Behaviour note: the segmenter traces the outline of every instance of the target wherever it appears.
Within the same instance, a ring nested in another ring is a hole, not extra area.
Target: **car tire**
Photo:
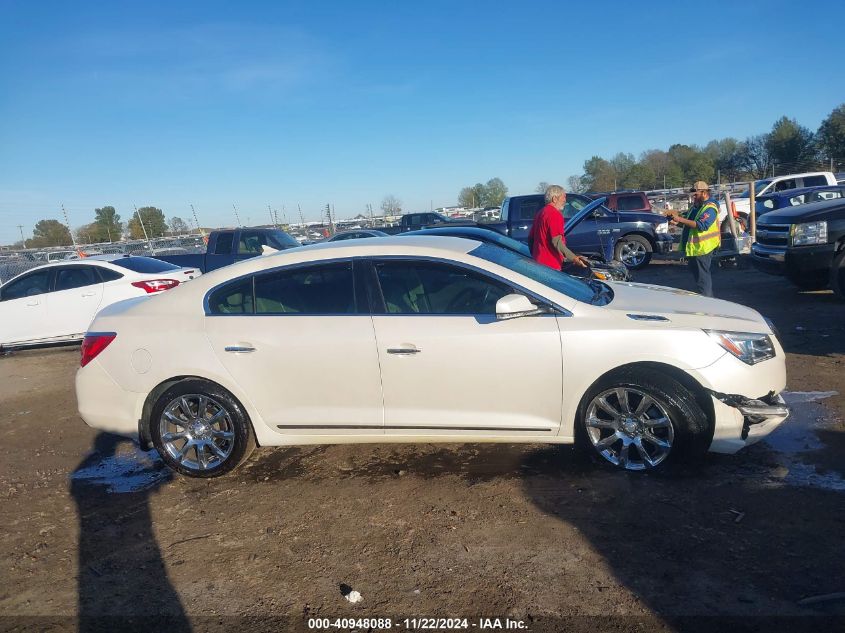
[[[689,389],[667,374],[657,371],[632,368],[613,372],[596,382],[583,397],[578,410],[576,422],[576,442],[581,452],[589,452],[605,464],[616,469],[635,471],[661,471],[674,466],[699,462],[707,452],[713,436],[713,425]],[[601,399],[610,410],[604,409]]]
[[[614,251],[614,259],[623,262],[629,270],[639,270],[647,266],[651,259],[653,252],[653,248],[651,242],[643,236],[632,234],[623,236],[616,244]]]
[[[184,475],[201,478],[217,477],[231,471],[245,461],[253,451],[256,445],[252,424],[242,406],[232,394],[215,383],[198,379],[179,381],[163,393],[153,406],[149,423],[149,432],[154,446],[167,465],[172,469]]]
[[[834,292],[839,299],[845,300],[845,248],[842,248],[834,258],[831,268],[829,283]]]
[[[827,287],[830,281],[830,274],[826,271],[813,271],[815,272],[798,275],[787,273],[787,277],[792,284],[802,290],[809,291],[821,290]]]

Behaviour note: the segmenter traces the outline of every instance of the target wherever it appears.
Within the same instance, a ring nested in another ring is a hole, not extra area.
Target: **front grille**
[[[762,245],[777,247],[786,247],[789,245],[790,225],[788,224],[783,225],[779,224],[759,224],[756,230],[756,241]]]

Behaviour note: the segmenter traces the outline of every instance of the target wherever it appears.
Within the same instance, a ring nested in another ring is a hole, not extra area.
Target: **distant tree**
[[[652,168],[648,164],[638,163],[634,163],[626,172],[621,182],[621,186],[626,189],[652,189],[656,180],[656,176]]]
[[[615,189],[616,185],[616,170],[610,162],[598,156],[594,156],[584,163],[584,174],[582,178],[587,191],[609,191]]]
[[[704,149],[705,154],[709,157],[718,173],[718,180],[725,182],[737,181],[743,178],[742,151],[742,143],[733,138],[726,138],[724,139],[711,141]]]
[[[845,162],[845,104],[842,104],[832,111],[828,117],[822,122],[817,133],[817,140],[823,157],[829,160],[832,159],[838,162]]]
[[[500,206],[507,195],[508,190],[502,179],[495,177],[488,181],[484,187],[482,198],[482,206],[489,207],[496,207]]]
[[[167,231],[167,225],[164,214],[160,209],[150,206],[139,208],[137,213],[134,213],[128,223],[128,227],[131,239],[142,239],[145,237],[144,228],[146,231],[146,236],[150,238],[160,237],[164,236]],[[143,222],[143,227],[139,221],[138,216],[140,215]]]
[[[381,204],[382,211],[387,215],[394,215],[402,212],[402,201],[392,194],[391,194],[384,197]]]
[[[95,222],[79,227],[75,230],[76,242],[84,244],[92,244],[100,242],[99,235],[99,225]]]
[[[568,177],[566,186],[567,190],[573,193],[582,193],[586,191],[586,189],[583,177],[579,175],[573,175]],[[545,189],[542,191],[545,192]]]
[[[96,238],[98,242],[109,241],[116,241],[120,240],[123,230],[123,224],[120,217],[113,206],[103,206],[105,207],[95,209],[95,221],[96,227],[91,229],[96,232]]]
[[[615,173],[615,184],[614,188],[618,188],[623,187],[623,182],[626,178],[629,171],[633,168],[636,163],[634,156],[632,154],[620,152],[615,155],[610,161]]]
[[[29,245],[36,248],[51,246],[62,246],[71,245],[73,242],[70,231],[67,226],[54,219],[45,219],[36,223],[33,233],[33,238],[28,241]]]
[[[710,184],[714,183],[715,175],[715,168],[712,160],[705,153],[698,153],[691,157],[688,163],[684,174],[687,181],[691,184],[697,181],[702,180]]]
[[[546,190],[550,184],[550,183],[543,181],[542,181],[537,184],[535,191],[538,193],[545,193]]]
[[[481,183],[477,183],[470,187],[464,187],[459,194],[458,199],[458,204],[463,207],[468,208],[478,208],[486,206],[487,194],[487,189],[485,185]]]
[[[799,171],[815,166],[816,156],[815,138],[812,132],[807,128],[799,125],[796,120],[784,117],[775,122],[766,140],[766,148],[770,157],[777,165],[781,165],[783,173]]]
[[[769,173],[771,169],[771,158],[768,149],[767,134],[762,134],[747,138],[742,145],[740,152],[740,163],[744,172],[752,179],[757,179],[766,177]]]
[[[180,235],[186,234],[190,232],[189,226],[184,220],[179,217],[172,217],[169,224],[170,230],[173,234]]]

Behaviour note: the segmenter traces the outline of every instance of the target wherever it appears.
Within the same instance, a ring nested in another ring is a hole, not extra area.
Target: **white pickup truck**
[[[837,180],[832,172],[808,172],[797,174],[789,174],[755,181],[755,198],[771,192],[806,187],[837,185]],[[747,227],[749,223],[748,219],[750,212],[750,193],[747,188],[741,195],[731,197],[735,212],[741,224]],[[720,227],[724,223],[727,217],[727,211],[724,199],[719,202],[720,211],[719,216]],[[728,232],[727,227],[723,225],[722,232]]]

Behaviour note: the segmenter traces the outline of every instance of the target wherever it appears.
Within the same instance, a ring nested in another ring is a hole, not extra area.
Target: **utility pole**
[[[22,228],[23,230],[23,225],[18,225],[19,231],[20,229],[22,247],[25,249],[26,247],[26,238],[25,240]]]
[[[140,224],[146,240],[149,249],[151,254],[153,251],[152,246],[148,235],[145,228],[141,215],[136,206],[133,205]]]
[[[270,212],[271,224],[273,224],[274,228],[278,228],[277,225],[276,219],[270,204],[268,204],[268,211]]]
[[[71,229],[67,213],[63,204],[62,205],[62,211],[64,216],[65,222],[71,236],[72,242],[75,249],[77,248],[76,240]]]
[[[301,205],[300,204],[296,205],[298,206],[299,214],[301,222],[302,225],[305,226],[305,222],[303,214],[301,209]]]
[[[237,208],[236,207],[233,203],[233,207],[238,227],[242,226],[241,221],[239,217]]]
[[[198,231],[204,236],[204,232],[201,228],[198,221],[196,212],[193,204],[190,204],[192,212],[195,222]]]

